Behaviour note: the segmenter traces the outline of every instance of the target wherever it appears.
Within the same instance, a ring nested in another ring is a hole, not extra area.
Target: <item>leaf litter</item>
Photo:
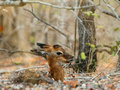
[[[52,79],[49,75],[49,68],[47,64],[45,61],[39,63],[39,64],[40,66],[35,66],[38,65],[38,62],[34,61],[37,63],[34,66],[30,65],[30,67],[25,68],[24,63],[22,67],[22,68],[15,70],[17,69],[10,71],[4,71],[0,70],[0,88],[4,90],[13,89],[13,90],[18,89],[33,89],[48,90],[46,89],[52,90],[61,89],[66,90],[73,89],[82,90],[80,89],[94,90],[98,89],[113,90],[120,90],[120,72],[106,72],[104,71],[92,73],[73,73],[72,69],[68,68],[67,67],[66,74],[64,82],[59,81],[57,82]],[[21,65],[16,65],[16,67],[20,66]],[[41,65],[40,64],[41,63]]]

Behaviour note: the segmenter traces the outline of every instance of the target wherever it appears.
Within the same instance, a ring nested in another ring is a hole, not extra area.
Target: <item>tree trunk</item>
[[[120,71],[120,50],[118,53],[118,63],[116,69],[116,71]]]
[[[92,11],[94,14],[95,8],[96,7],[91,7],[87,8],[83,10],[83,9],[79,11],[78,17],[83,21],[81,22],[78,21],[78,26],[79,42],[79,50],[76,62],[76,65],[74,66],[78,66],[76,68],[77,72],[90,72],[95,71],[96,64],[97,58],[95,50],[92,50],[94,49],[90,46],[92,45],[96,45],[95,30],[94,20],[94,16],[91,15],[89,16],[83,13],[87,11]],[[83,0],[83,2],[79,4],[81,4],[81,6],[85,6],[85,5],[87,6],[91,4],[87,1],[89,0]],[[81,53],[85,53],[86,58],[83,61],[81,54]]]

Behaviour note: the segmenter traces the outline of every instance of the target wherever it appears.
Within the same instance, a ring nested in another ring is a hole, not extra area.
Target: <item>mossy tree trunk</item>
[[[91,13],[91,10],[93,14],[95,10],[95,7],[90,7],[85,9],[80,10],[78,16],[81,20],[82,21],[81,23],[78,19],[78,26],[79,42],[79,50],[76,62],[76,65],[74,66],[78,66],[76,68],[77,72],[90,72],[95,71],[96,66],[97,58],[95,50],[92,49],[95,49],[91,47],[96,45],[95,30],[94,20],[94,16],[92,15],[89,16],[84,13],[84,12],[88,12],[90,11]],[[91,5],[88,1],[89,0],[83,0],[83,2],[79,4],[81,4],[81,6],[85,6],[86,4],[86,6]],[[86,57],[83,61],[82,57],[82,53],[84,53]]]

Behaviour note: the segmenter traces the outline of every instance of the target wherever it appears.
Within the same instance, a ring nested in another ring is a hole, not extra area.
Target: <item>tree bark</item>
[[[96,45],[95,30],[94,20],[94,16],[90,15],[92,16],[85,15],[84,12],[85,10],[85,12],[88,11],[92,11],[94,14],[95,8],[96,7],[90,7],[83,10],[80,10],[78,16],[82,21],[81,24],[78,20],[78,26],[79,42],[79,50],[76,62],[76,71],[79,72],[90,72],[95,71],[96,64],[97,58],[96,53],[90,45],[87,45],[87,43],[91,44],[92,45]],[[80,2],[81,6],[82,6],[86,5],[86,6],[91,4],[87,1],[89,0],[84,0],[83,1],[81,4]],[[84,60],[82,60],[81,55],[82,52],[84,52],[86,56],[86,59]]]
[[[118,60],[116,69],[116,73],[118,71],[120,71],[120,50],[118,53]]]

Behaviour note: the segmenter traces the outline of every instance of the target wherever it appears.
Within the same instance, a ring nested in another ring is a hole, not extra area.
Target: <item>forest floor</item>
[[[27,57],[25,60],[24,57],[20,57],[12,58],[11,56],[11,58],[4,60],[4,59],[0,61],[0,90],[9,90],[7,89],[16,90],[20,89],[22,90],[26,89],[39,90],[48,90],[46,89],[53,90],[57,90],[55,89],[64,90],[68,90],[70,89],[75,90],[73,89],[79,90],[83,90],[81,89],[88,90],[120,90],[120,72],[106,72],[105,69],[99,72],[89,73],[73,73],[73,70],[68,68],[65,68],[65,73],[66,73],[64,82],[63,83],[59,81],[60,82],[57,82],[53,80],[52,83],[41,82],[40,80],[41,76],[37,74],[45,72],[46,74],[47,75],[48,75],[49,69],[47,62],[44,58],[40,57],[36,57],[30,58],[32,57]],[[37,78],[32,78],[31,80],[31,77],[39,77]],[[42,81],[44,79],[44,75],[43,74],[43,78]]]

